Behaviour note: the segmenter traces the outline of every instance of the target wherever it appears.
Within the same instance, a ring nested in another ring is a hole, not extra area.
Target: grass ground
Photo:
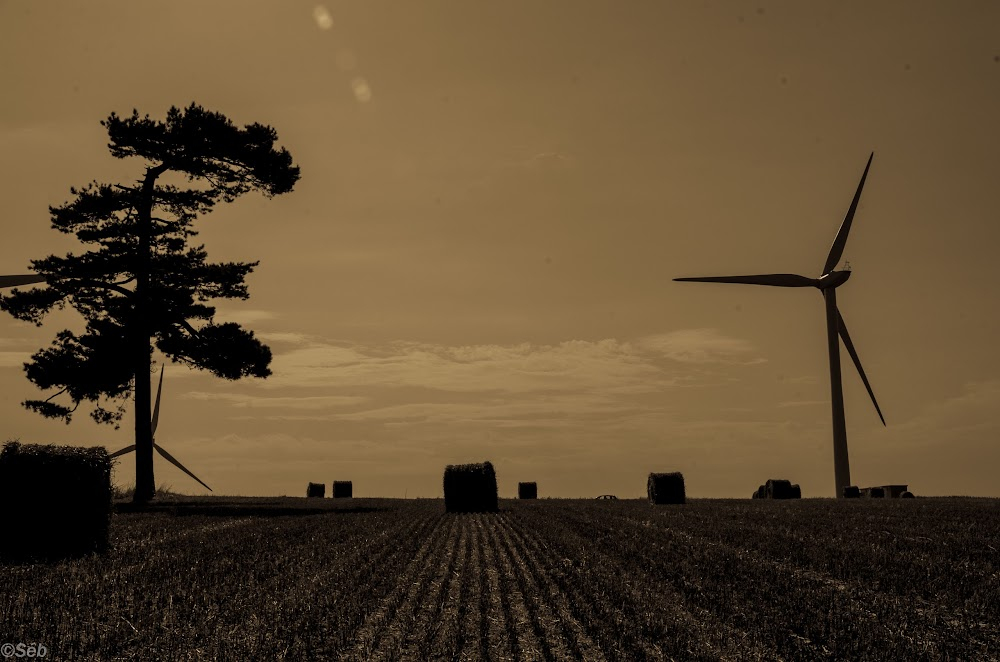
[[[48,565],[0,565],[0,629],[6,641],[43,642],[54,659],[542,659],[633,660],[1000,659],[1000,501],[984,499],[742,501],[693,499],[685,506],[652,506],[641,500],[503,500],[498,514],[445,514],[442,500],[171,497],[140,513],[123,502],[112,520],[112,552]]]

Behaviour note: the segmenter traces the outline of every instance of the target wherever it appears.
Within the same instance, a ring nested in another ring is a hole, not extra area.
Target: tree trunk
[[[150,369],[152,348],[151,341],[149,286],[152,256],[151,235],[151,217],[154,200],[154,187],[157,177],[168,168],[162,164],[156,167],[148,168],[143,182],[137,207],[138,245],[135,277],[136,281],[133,307],[132,340],[132,357],[134,380],[135,443],[136,471],[133,501],[139,503],[147,502],[155,496],[155,483],[153,463],[153,447]]]

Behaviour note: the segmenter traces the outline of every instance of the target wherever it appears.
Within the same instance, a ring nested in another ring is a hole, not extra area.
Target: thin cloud
[[[194,391],[178,396],[183,400],[211,401],[227,403],[236,408],[270,408],[303,409],[308,410],[350,406],[366,402],[370,398],[359,396],[346,396],[338,395],[301,397],[271,397],[229,393],[215,393],[199,391]]]
[[[0,351],[0,368],[5,368],[14,367],[21,368],[23,364],[29,361],[31,356],[31,352],[4,351]]]
[[[638,340],[637,345],[645,350],[657,353],[672,360],[684,363],[724,363],[753,364],[765,362],[763,357],[748,357],[757,349],[749,341],[724,335],[715,329],[685,329],[662,334],[649,335]]]
[[[635,386],[662,377],[661,369],[627,343],[608,339],[597,341],[572,340],[554,345],[508,345],[446,346],[400,341],[376,348],[338,345],[326,342],[315,342],[276,356],[272,366],[273,376],[260,385],[265,388],[289,387],[402,386],[457,392],[530,392],[568,390],[583,391],[593,389]]]
[[[240,324],[249,324],[260,321],[274,319],[278,316],[271,311],[251,309],[247,310],[231,309],[218,309],[214,318],[216,323],[234,322]]]

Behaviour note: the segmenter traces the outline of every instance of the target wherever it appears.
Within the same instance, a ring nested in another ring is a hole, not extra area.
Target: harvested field
[[[44,642],[52,659],[362,659],[686,659],[997,659],[1000,654],[1000,587],[996,581],[1000,528],[1000,501],[985,499],[909,499],[770,501],[689,499],[685,508],[650,508],[646,499],[596,500],[501,500],[498,513],[445,514],[443,500],[183,498],[157,505],[153,512],[119,512],[112,517],[110,553],[49,565],[0,565],[0,627],[7,640]]]

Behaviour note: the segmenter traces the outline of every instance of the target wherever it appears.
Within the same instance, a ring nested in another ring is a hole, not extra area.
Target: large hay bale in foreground
[[[24,444],[14,441],[5,444],[0,454],[0,556],[14,560],[50,560],[106,551],[109,547],[109,527],[112,505],[111,460],[103,447],[86,448],[67,446]]]
[[[333,498],[352,498],[353,494],[353,488],[352,481],[333,481]]]
[[[860,489],[856,486],[844,486],[842,489],[843,498],[859,498],[861,495]]]
[[[537,482],[518,482],[518,499],[537,499]]]
[[[495,470],[490,461],[480,463],[457,465],[449,465],[445,468],[443,483],[446,512],[496,512],[498,508],[498,491]]]
[[[321,498],[325,497],[325,483],[318,483],[308,482],[306,498]]]
[[[647,493],[650,504],[684,504],[686,501],[684,479],[680,471],[670,473],[650,473],[647,480]]]

